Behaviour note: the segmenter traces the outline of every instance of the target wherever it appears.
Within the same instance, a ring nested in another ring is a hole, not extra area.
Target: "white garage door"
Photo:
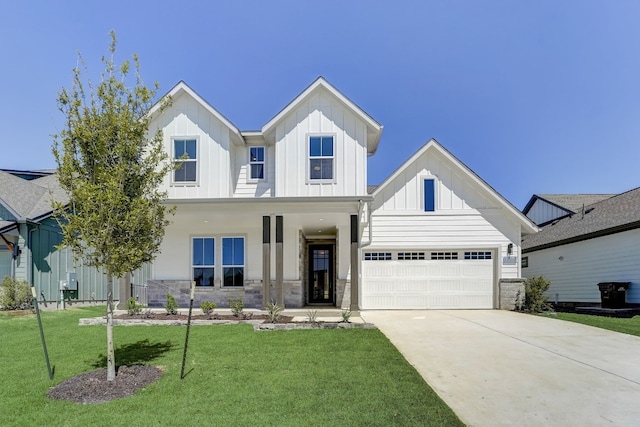
[[[362,265],[362,309],[493,309],[494,275],[494,267],[493,252],[488,250],[462,250],[452,251],[364,251]]]

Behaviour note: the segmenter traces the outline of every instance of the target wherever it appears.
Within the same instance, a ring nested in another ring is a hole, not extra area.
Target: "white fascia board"
[[[235,143],[244,144],[244,139],[240,131],[236,126],[217,110],[200,96],[183,81],[180,81],[150,109],[147,114],[150,118],[158,111],[162,103],[162,100],[168,96],[174,98],[183,93],[187,94],[199,103],[212,115],[226,126],[230,130],[230,134]]]
[[[465,176],[474,182],[478,186],[485,190],[488,195],[496,201],[516,218],[522,227],[522,231],[526,234],[538,232],[539,228],[532,221],[516,208],[512,204],[481,178],[472,170],[442,146],[442,145],[432,138],[412,156],[406,161],[378,186],[373,193],[374,198],[380,194],[382,190],[409,166],[427,151],[431,149],[437,150],[441,154],[457,167]]]
[[[282,203],[286,203],[290,204],[294,203],[305,204],[339,203],[364,202],[369,202],[373,200],[373,196],[369,195],[365,196],[340,196],[326,197],[322,196],[314,197],[262,197],[252,198],[246,197],[224,198],[203,198],[181,199],[168,199],[163,202],[166,204],[246,204],[267,204],[271,203],[275,204]]]
[[[326,90],[348,108],[357,116],[367,124],[368,133],[368,151],[370,155],[374,154],[377,148],[383,127],[368,114],[324,79],[321,75],[287,105],[266,124],[262,128],[262,133],[265,135],[274,130],[278,123],[291,113],[299,104],[303,102],[320,87]]]

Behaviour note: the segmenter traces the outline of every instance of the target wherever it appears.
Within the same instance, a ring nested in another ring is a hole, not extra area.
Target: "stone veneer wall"
[[[262,308],[262,280],[246,280],[244,287],[197,287],[194,300],[194,307],[198,308],[203,301],[214,301],[219,308],[229,308],[229,299],[241,298],[246,308]],[[163,307],[166,303],[166,294],[170,293],[174,296],[180,307],[189,307],[191,281],[187,280],[155,280],[148,282],[148,307]],[[302,283],[298,281],[285,281],[283,285],[285,308],[299,308],[304,306],[304,296],[302,290]],[[271,300],[275,301],[277,297],[275,283],[271,285]]]
[[[513,310],[518,309],[524,304],[525,296],[525,278],[515,278],[511,279],[505,278],[501,278],[499,281],[499,304],[498,308],[502,310]]]

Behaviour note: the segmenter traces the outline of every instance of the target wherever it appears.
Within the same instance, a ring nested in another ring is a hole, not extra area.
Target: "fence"
[[[139,285],[131,283],[131,294],[141,306],[148,307],[148,299],[147,284]]]

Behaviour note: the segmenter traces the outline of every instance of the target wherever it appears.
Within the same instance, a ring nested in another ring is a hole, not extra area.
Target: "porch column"
[[[262,306],[265,307],[270,303],[270,286],[271,284],[270,279],[271,275],[270,271],[271,263],[271,252],[270,239],[271,235],[270,220],[270,216],[263,216],[263,273]]]
[[[284,309],[283,279],[283,216],[276,216],[276,275],[277,304]]]
[[[359,240],[359,219],[358,215],[351,215],[351,259],[350,296],[350,310],[353,312],[359,310],[358,302],[359,286],[359,258],[358,254]]]

